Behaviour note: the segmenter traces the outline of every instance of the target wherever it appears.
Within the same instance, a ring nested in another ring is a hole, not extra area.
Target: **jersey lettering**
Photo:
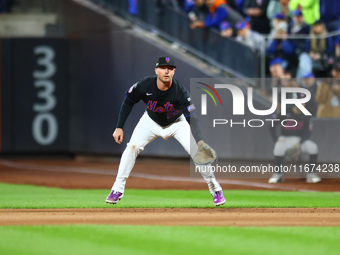
[[[157,107],[156,109],[157,101],[153,101],[149,100],[147,104],[147,108],[153,112],[163,113],[164,112],[171,112],[175,111],[175,109],[171,103],[169,102],[168,102],[163,106],[165,107]]]
[[[179,114],[179,110],[177,110],[173,112],[168,112],[166,116],[167,116],[167,119],[169,119]]]

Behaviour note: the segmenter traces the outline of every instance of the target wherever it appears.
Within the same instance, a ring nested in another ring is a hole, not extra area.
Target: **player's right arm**
[[[141,98],[141,94],[138,89],[137,87],[138,87],[139,82],[131,86],[129,90],[125,93],[125,98],[121,106],[119,114],[118,120],[115,131],[114,130],[113,136],[114,140],[119,144],[121,144],[123,140],[123,127],[135,103],[137,103]]]
[[[117,125],[113,135],[114,140],[119,144],[121,144],[123,140],[123,127],[133,107],[134,103],[133,103],[127,98],[125,98],[121,106]]]

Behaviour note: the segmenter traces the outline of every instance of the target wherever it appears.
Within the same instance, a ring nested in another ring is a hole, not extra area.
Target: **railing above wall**
[[[231,76],[242,77],[260,77],[260,54],[257,52],[229,38],[222,38],[217,31],[210,29],[197,29],[193,30],[189,28],[190,22],[186,14],[167,7],[163,10],[159,10],[156,5],[156,1],[144,0],[138,0],[138,13],[134,15],[129,14],[129,6],[127,0],[90,0],[93,2],[113,11],[115,13],[133,21],[149,29],[171,41],[178,44],[205,61],[217,67],[223,72],[228,72]]]
[[[57,11],[58,3],[61,1],[55,0],[11,0],[10,3],[11,8],[10,10],[11,12],[20,13],[53,13]]]

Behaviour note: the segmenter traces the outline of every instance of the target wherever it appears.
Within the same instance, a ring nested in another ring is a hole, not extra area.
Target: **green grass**
[[[113,206],[105,203],[105,199],[110,190],[68,190],[56,188],[39,187],[35,186],[6,184],[0,183],[0,208],[105,208]],[[224,192],[227,200],[225,207],[234,208],[247,208],[300,207],[340,207],[340,194],[329,192],[301,192],[279,191],[228,190]],[[129,189],[125,191],[125,197],[114,207],[127,208],[177,208],[208,207],[214,207],[211,196],[207,190],[199,191],[167,190],[135,190]]]
[[[0,254],[11,255],[43,255],[52,254],[59,255],[70,254],[74,255],[129,254],[133,255],[144,254],[179,254],[257,254],[261,255],[278,254],[339,254],[340,227],[231,227],[149,226],[95,225],[67,225],[65,226],[0,226]],[[107,208],[113,206],[105,204],[105,199],[108,194],[109,190],[70,190],[23,185],[0,184],[0,208]],[[227,199],[226,207],[340,207],[340,194],[328,192],[297,192],[232,190],[224,192]],[[155,208],[186,207],[214,207],[209,191],[155,190],[131,190],[127,189],[124,198],[115,207]]]
[[[281,254],[301,254],[316,255],[325,254],[330,255],[339,253],[339,246],[340,228],[332,227],[243,227],[239,228],[233,227],[181,227],[159,226],[133,226],[70,225],[66,226],[0,226],[0,254],[13,255],[26,255],[67,254],[78,255],[94,254],[98,255],[103,254],[131,254],[135,255],[142,254],[148,255],[153,254],[171,255],[176,254],[250,254],[254,255]]]

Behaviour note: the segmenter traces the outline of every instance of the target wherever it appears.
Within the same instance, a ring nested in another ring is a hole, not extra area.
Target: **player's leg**
[[[117,177],[112,189],[119,191],[123,193],[124,192],[126,180],[129,176],[131,171],[134,166],[137,157],[141,151],[143,151],[145,146],[152,141],[157,137],[155,127],[154,123],[149,116],[145,113],[140,120],[136,126],[133,132],[129,142],[126,147],[122,155],[121,160],[119,165]]]
[[[143,150],[146,145],[152,141],[157,137],[157,127],[147,114],[145,113],[141,118],[134,130],[130,140],[122,154],[120,162],[116,179],[112,187],[110,195],[113,194],[112,196],[116,195],[114,199],[106,198],[108,203],[112,202],[113,203],[117,202],[117,196],[119,196],[119,199],[123,197],[126,181],[129,176],[134,165],[137,157],[139,153]],[[115,202],[111,201],[115,200]]]
[[[282,135],[276,142],[274,146],[274,152],[273,150],[274,158],[274,163],[276,168],[280,168],[283,165],[285,152],[286,148],[285,141],[285,139]],[[268,181],[268,183],[274,184],[275,183],[283,182],[284,181],[284,177],[282,172],[280,171],[276,173],[273,173],[271,177]]]
[[[299,137],[292,136],[290,137],[280,136],[275,144],[273,153],[275,158],[275,167],[281,170],[275,173],[274,173],[268,181],[268,183],[276,183],[283,182],[284,180],[284,176],[282,170],[283,165],[287,149],[293,146],[300,141]]]
[[[192,158],[194,157],[198,149],[198,147],[192,135],[189,124],[186,120],[184,116],[182,115],[179,120],[171,125],[167,131],[167,136],[173,136],[183,147]],[[196,169],[200,169],[199,171],[204,179],[208,185],[210,192],[214,198],[215,205],[220,205],[225,203],[225,199],[223,195],[222,189],[220,185],[217,181],[214,174],[209,167],[205,166],[200,166],[196,165]]]
[[[321,178],[314,173],[314,170],[318,155],[318,147],[316,143],[310,140],[305,140],[301,145],[301,151],[304,153],[308,153],[309,155],[309,164],[308,168],[310,171],[310,172],[306,174],[306,182],[311,183],[317,183],[321,181]]]
[[[301,151],[304,153],[308,153],[310,155],[309,162],[311,164],[315,164],[317,159],[318,153],[318,147],[316,143],[311,140],[305,140],[301,145]]]

